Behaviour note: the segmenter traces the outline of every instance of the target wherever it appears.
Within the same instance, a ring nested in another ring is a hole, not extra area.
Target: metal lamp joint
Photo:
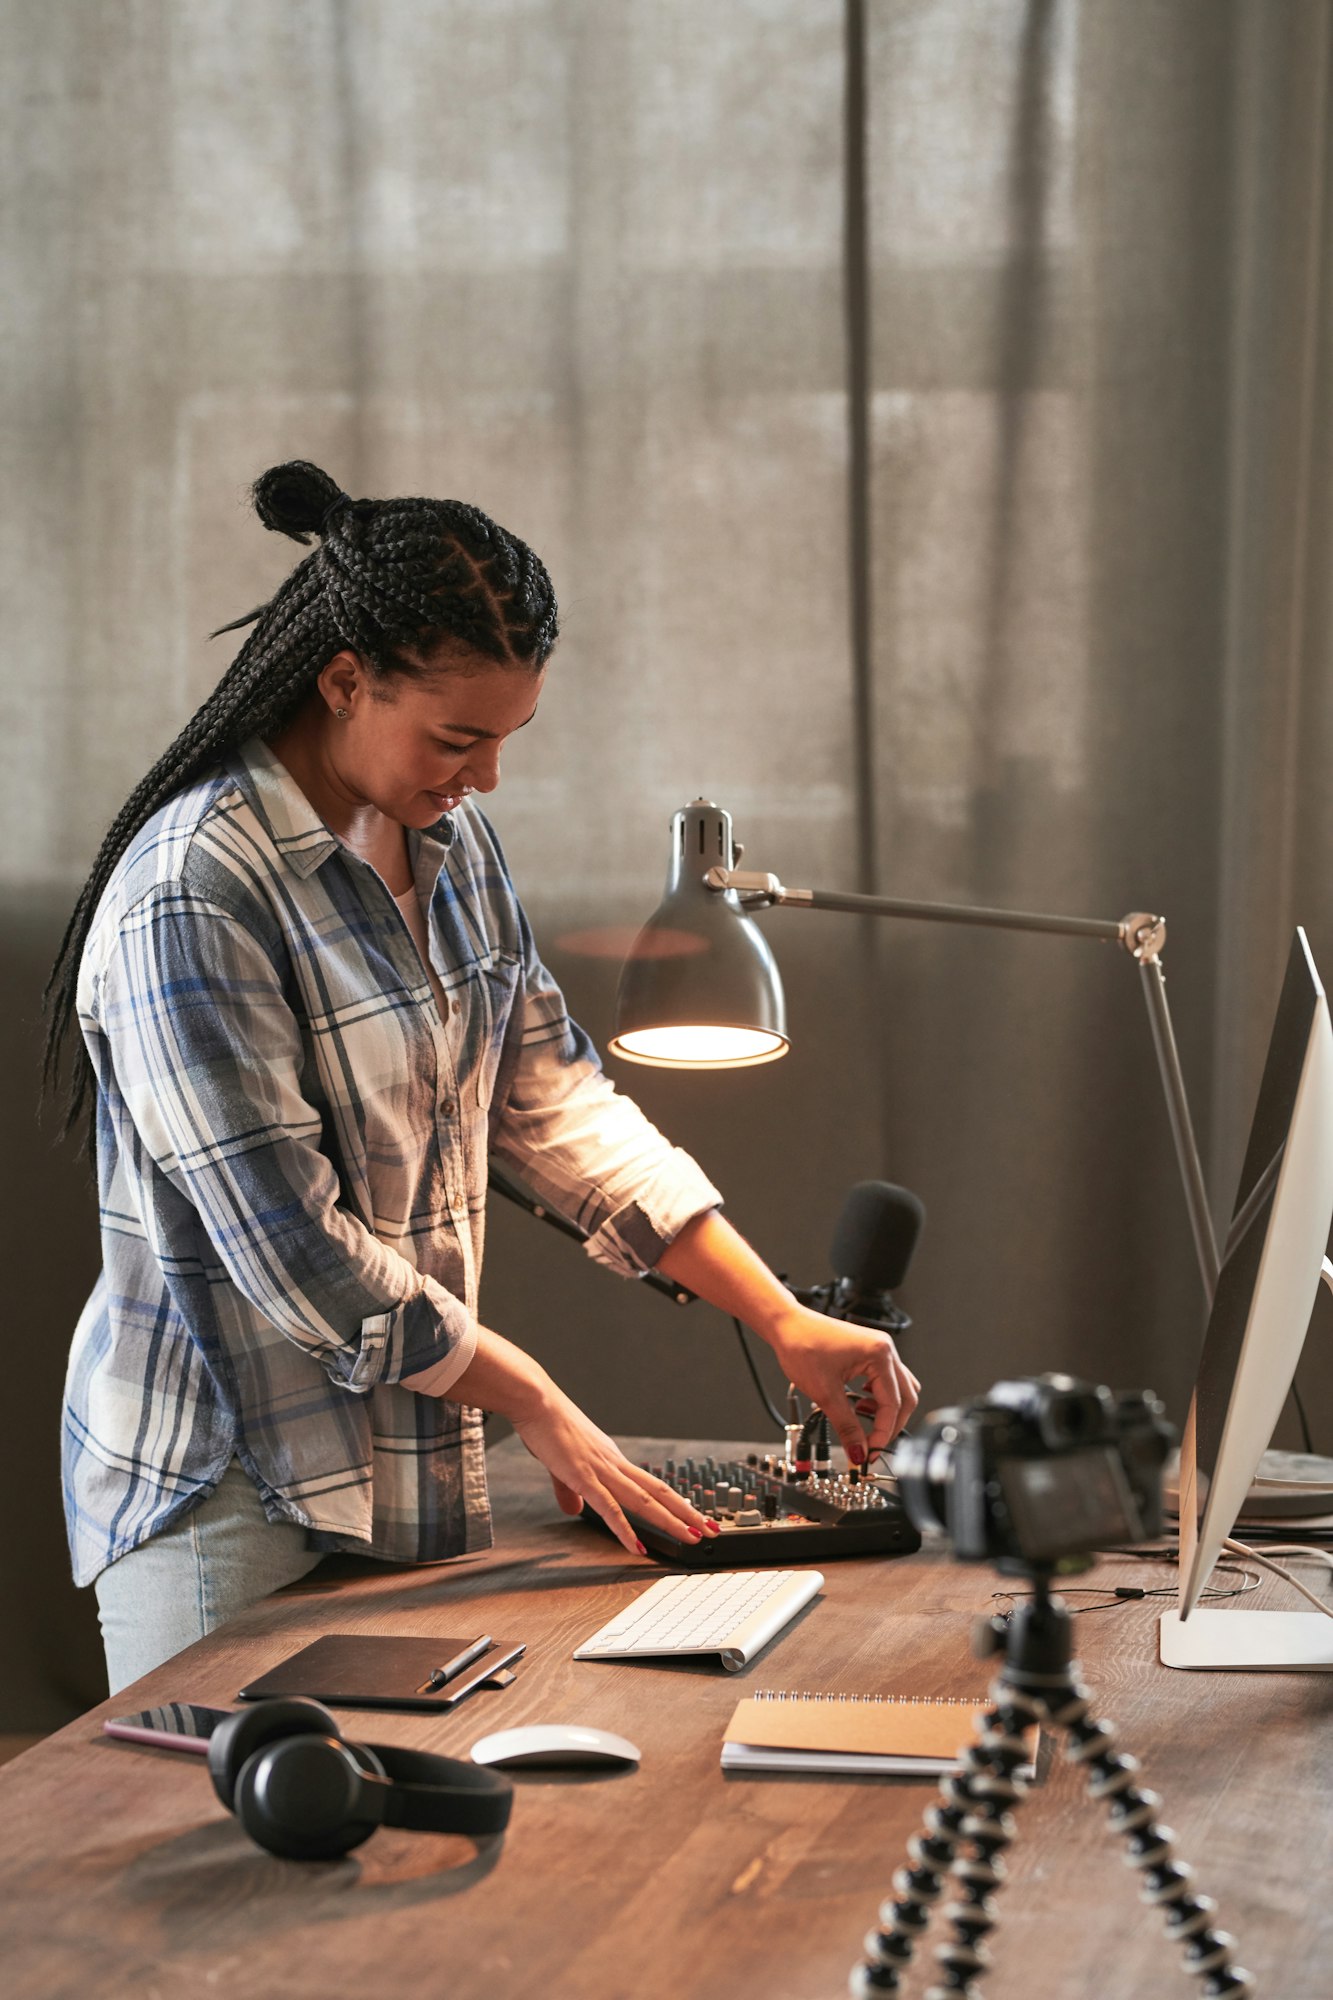
[[[1120,925],[1120,941],[1131,956],[1142,963],[1151,963],[1158,960],[1166,942],[1166,923],[1163,917],[1136,911],[1122,919]]]

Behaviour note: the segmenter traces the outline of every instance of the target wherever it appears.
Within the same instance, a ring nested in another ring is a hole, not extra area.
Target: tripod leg
[[[1023,1731],[1041,1718],[1042,1707],[1000,1679],[990,1689],[993,1706],[981,1724],[981,1742],[967,1751],[971,1810],[961,1832],[973,1852],[955,1859],[949,1870],[963,1899],[946,1907],[945,1915],[953,1930],[953,1940],[937,1947],[934,1956],[942,1969],[940,1982],[929,1989],[924,2000],[978,2000],[978,1978],[990,1968],[991,1959],[982,1941],[994,1931],[999,1918],[992,1898],[1007,1879],[1002,1855],[1014,1839],[1017,1828],[1011,1811],[1026,1795],[1026,1782],[1014,1775],[1028,1753]]]
[[[924,1832],[908,1844],[912,1866],[894,1874],[895,1896],[880,1906],[880,1927],[865,1938],[866,1959],[854,1969],[849,1984],[854,2000],[901,1992],[901,1979],[941,1892],[946,1870],[961,1886],[965,1900],[946,1909],[955,1937],[936,1951],[943,1980],[929,1990],[925,2000],[978,2000],[977,1978],[990,1964],[981,1942],[997,1924],[992,1896],[1005,1880],[1002,1853],[1015,1836],[1011,1807],[1026,1794],[1014,1772],[1027,1754],[1022,1731],[1043,1718],[1066,1733],[1066,1758],[1085,1767],[1090,1795],[1108,1802],[1111,1828],[1127,1841],[1126,1861],[1142,1875],[1142,1900],[1163,1910],[1168,1937],[1184,1949],[1186,1969],[1198,1977],[1205,2000],[1238,2000],[1254,1991],[1253,1975],[1232,1963],[1236,1940],[1213,1925],[1214,1903],[1191,1889],[1192,1870],[1173,1856],[1174,1834],[1154,1818],[1161,1799],[1136,1783],[1140,1765],[1117,1748],[1114,1728],[1090,1716],[1090,1698],[1068,1656],[1068,1614],[1042,1585],[1035,1604],[1016,1620],[1002,1677],[990,1690],[993,1706],[980,1724],[981,1740],[961,1753],[962,1770],[941,1783],[942,1802],[927,1813]],[[964,1843],[973,1847],[971,1856],[959,1856]]]
[[[939,1801],[926,1811],[923,1830],[908,1841],[908,1856],[913,1866],[897,1870],[893,1877],[894,1894],[879,1906],[879,1927],[868,1932],[864,1941],[865,1959],[854,1968],[848,1982],[853,2000],[870,2000],[873,1995],[898,1995],[902,1977],[930,1920],[933,1908],[944,1886],[944,1875],[954,1859],[970,1809],[962,1774],[942,1778]]]
[[[1052,1722],[1067,1732],[1066,1758],[1085,1767],[1089,1796],[1109,1803],[1110,1830],[1127,1840],[1126,1864],[1142,1873],[1141,1899],[1163,1911],[1168,1939],[1183,1945],[1186,1969],[1203,1980],[1199,1991],[1210,2000],[1225,2000],[1254,1992],[1254,1976],[1231,1962],[1237,1940],[1211,1923],[1216,1907],[1212,1899],[1191,1890],[1192,1868],[1174,1858],[1174,1831],[1155,1820],[1161,1797],[1136,1782],[1140,1767],[1135,1757],[1116,1750],[1116,1731],[1111,1723],[1092,1719],[1088,1690],[1072,1677],[1067,1687],[1047,1697]]]
[[[870,1995],[895,1995],[944,1886],[946,1871],[960,1886],[967,1902],[949,1908],[956,1941],[936,1952],[945,1969],[946,1984],[931,1993],[953,1996],[975,1994],[972,1975],[988,1963],[979,1941],[996,1923],[990,1895],[1005,1879],[1000,1853],[1012,1840],[1015,1828],[1006,1807],[1022,1797],[1022,1787],[1011,1774],[1027,1753],[1020,1734],[1028,1717],[1016,1709],[1011,1692],[997,1684],[992,1699],[1003,1696],[979,1723],[980,1741],[960,1751],[961,1770],[941,1780],[940,1801],[925,1813],[924,1830],[907,1843],[911,1867],[899,1869],[892,1878],[895,1894],[880,1905],[879,1924],[865,1939],[866,1958],[852,1972],[848,1988],[854,2000],[870,2000]],[[960,1858],[958,1849],[967,1842],[974,1854]]]

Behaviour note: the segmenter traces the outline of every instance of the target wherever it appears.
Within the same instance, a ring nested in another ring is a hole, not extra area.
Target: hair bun
[[[283,463],[264,472],[254,484],[252,494],[255,508],[265,528],[282,533],[303,544],[308,544],[311,534],[321,534],[332,510],[341,503],[351,504],[349,497],[327,473],[308,461],[297,460]]]

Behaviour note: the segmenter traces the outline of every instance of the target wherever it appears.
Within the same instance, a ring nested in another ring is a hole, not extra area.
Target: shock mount
[[[1115,1727],[1091,1714],[1091,1697],[1073,1660],[1071,1614],[1051,1589],[1052,1567],[1027,1567],[1033,1593],[1007,1618],[989,1619],[978,1630],[979,1653],[1005,1653],[1001,1671],[989,1690],[992,1706],[978,1724],[979,1740],[960,1751],[962,1769],[941,1780],[940,1799],[925,1813],[924,1828],[908,1842],[909,1865],[894,1873],[892,1895],[880,1906],[878,1926],[865,1937],[865,1958],[852,1972],[848,1988],[856,2000],[903,1993],[903,1977],[949,1877],[958,1898],[943,1910],[953,1937],[934,1951],[941,1973],[924,2000],[980,2000],[979,1980],[992,1963],[983,1942],[998,1925],[994,1897],[1006,1879],[1002,1855],[1017,1833],[1013,1811],[1025,1796],[1028,1781],[1016,1774],[1031,1752],[1023,1734],[1039,1723],[1065,1734],[1065,1758],[1085,1768],[1089,1796],[1108,1805],[1110,1830],[1127,1841],[1126,1864],[1141,1873],[1141,1900],[1162,1911],[1168,1938],[1182,1946],[1187,1970],[1201,1979],[1200,1992],[1211,2000],[1253,1993],[1254,1977],[1233,1963],[1234,1938],[1214,1926],[1214,1901],[1192,1889],[1192,1869],[1174,1856],[1174,1833],[1155,1818],[1162,1800],[1139,1783],[1139,1761],[1116,1748]]]

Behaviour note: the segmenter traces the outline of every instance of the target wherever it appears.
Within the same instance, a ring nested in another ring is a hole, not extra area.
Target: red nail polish
[[[636,1539],[635,1547],[640,1555],[646,1556],[648,1552],[644,1544],[640,1541]]]
[[[691,1527],[687,1530],[691,1538],[697,1541],[701,1539],[703,1530],[699,1528]]]
[[[850,1462],[859,1465],[866,1463],[867,1454],[864,1447],[856,1446],[850,1449],[848,1454]]]

